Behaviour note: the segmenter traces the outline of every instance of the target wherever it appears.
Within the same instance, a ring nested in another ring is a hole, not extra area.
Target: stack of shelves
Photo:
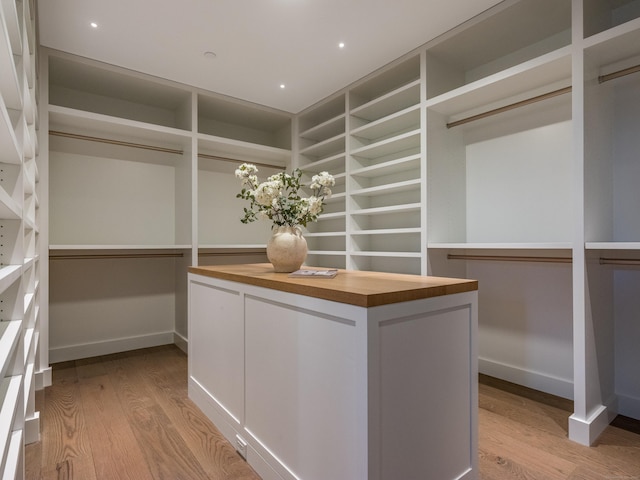
[[[572,276],[571,261],[574,236],[574,179],[572,101],[571,1],[523,1],[502,3],[487,19],[482,18],[458,32],[452,32],[426,49],[427,182],[428,254],[431,274],[475,278],[481,283],[480,300],[479,366],[481,372],[569,398],[573,397],[572,304]]]
[[[422,202],[423,182],[423,159],[421,145],[421,99],[420,56],[414,56],[353,87],[349,92],[350,108],[349,203],[352,266],[360,270],[371,270],[420,274],[424,255]]]
[[[446,39],[427,50],[427,135],[429,176],[429,248],[571,248],[571,96],[567,94],[571,85],[571,50],[569,46],[571,21],[570,1],[550,2],[543,8],[531,1],[522,1],[504,9],[490,18]],[[549,141],[541,145],[538,135],[545,135]],[[539,97],[545,99],[538,103],[528,102]],[[548,15],[539,16],[548,7]],[[524,37],[529,44],[520,43]]]
[[[87,64],[76,64],[63,57],[49,57],[49,110],[51,189],[62,193],[52,197],[50,241],[54,249],[190,249],[191,153],[191,94],[165,85],[156,85]]]
[[[604,405],[627,416],[640,418],[640,386],[634,366],[637,362],[637,341],[639,332],[636,312],[640,306],[637,293],[640,287],[640,224],[637,213],[640,197],[637,186],[640,179],[640,167],[637,153],[640,147],[636,126],[640,120],[640,1],[585,2],[583,9],[583,70],[576,73],[583,77],[584,90],[578,100],[584,110],[584,135],[583,139],[585,215],[584,243],[585,247],[584,300],[586,314],[585,337],[593,330],[598,332],[598,362],[588,366],[585,380],[578,385],[588,398],[577,411],[577,418],[569,424],[576,430],[575,436],[586,437],[582,423],[594,405]],[[590,379],[596,379],[602,386],[595,396],[591,391]],[[582,341],[583,349],[589,349],[587,341]]]
[[[181,298],[187,296],[183,280],[188,266],[193,263],[192,224],[192,93],[163,82],[150,82],[141,76],[107,68],[93,62],[77,62],[71,56],[48,55],[49,188],[52,193],[49,204],[50,306],[49,353],[52,362],[111,353],[116,349],[137,348],[174,342],[176,324],[186,324],[186,314]]]
[[[298,118],[298,146],[297,167],[303,171],[305,181],[309,181],[313,175],[326,171],[335,177],[336,184],[332,191],[332,196],[327,200],[324,211],[317,222],[308,225],[305,234],[309,247],[308,264],[323,267],[346,268],[346,168],[346,99],[343,93],[317,106],[313,107],[301,113]]]
[[[291,115],[160,79],[56,51],[47,50],[48,95],[50,212],[49,247],[51,255],[50,352],[52,362],[174,342],[186,349],[187,333],[186,276],[187,266],[210,263],[266,261],[265,246],[271,232],[265,221],[248,226],[240,224],[243,203],[235,198],[241,187],[233,172],[241,162],[256,163],[268,175],[291,164]],[[88,281],[82,272],[89,269],[98,281]]]
[[[24,479],[24,444],[39,440],[39,416],[35,409],[35,375],[38,368],[39,332],[39,226],[38,174],[36,159],[39,153],[37,138],[38,123],[36,90],[37,82],[35,65],[36,51],[33,5],[30,1],[3,0],[0,6],[0,138],[0,252],[0,389],[0,468],[3,478]]]

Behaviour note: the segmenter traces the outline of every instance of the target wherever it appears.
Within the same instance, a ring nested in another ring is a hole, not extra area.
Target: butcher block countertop
[[[267,288],[342,303],[363,307],[372,307],[478,290],[478,282],[474,280],[361,271],[338,270],[338,274],[333,278],[290,278],[287,273],[275,273],[271,264],[242,264],[236,265],[202,266],[189,268],[190,273]]]

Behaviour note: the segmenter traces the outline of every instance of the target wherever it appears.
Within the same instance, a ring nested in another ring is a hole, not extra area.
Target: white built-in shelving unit
[[[40,225],[39,126],[36,58],[37,50],[34,3],[29,0],[3,0],[0,4],[0,133],[0,471],[5,479],[24,479],[24,444],[39,440],[39,413],[35,408],[35,389],[46,382],[40,358],[41,323],[40,316]]]
[[[312,227],[315,265],[474,278],[480,280],[480,368],[482,372],[575,400],[575,411],[570,420],[570,438],[590,444],[617,412],[640,419],[640,384],[633,368],[640,360],[635,347],[640,339],[637,292],[640,287],[640,221],[634,212],[640,202],[637,123],[640,113],[639,65],[640,61],[640,2],[636,0],[507,0],[297,115],[300,149],[294,149],[294,160],[303,168],[342,157],[342,148],[311,157],[309,153],[345,137],[345,214],[327,228]],[[330,132],[310,143],[308,132]],[[342,129],[343,101],[347,115]],[[345,235],[344,247],[335,240]]]
[[[350,267],[362,270],[399,271],[421,274],[425,250],[425,226],[421,213],[423,185],[424,157],[421,142],[421,70],[420,56],[415,55],[394,65],[387,71],[368,78],[349,91],[350,122],[348,211],[350,223]]]
[[[47,243],[51,251],[51,304],[51,358],[64,359],[171,341],[187,342],[185,274],[188,264],[263,260],[269,224],[241,225],[243,202],[235,198],[240,186],[233,174],[239,160],[257,164],[263,178],[283,168],[301,168],[305,180],[324,170],[334,175],[337,183],[319,221],[307,226],[308,265],[479,279],[479,351],[481,372],[574,400],[575,410],[570,422],[570,438],[591,444],[616,412],[640,419],[640,383],[632,367],[640,362],[637,291],[640,287],[640,221],[634,213],[640,201],[637,122],[640,115],[640,87],[635,72],[640,59],[640,0],[507,0],[301,112],[290,114],[54,51],[42,50],[47,89],[40,101],[48,104],[46,182],[51,192]],[[2,142],[13,179],[23,175],[19,139],[34,132],[27,116],[22,124],[3,112]],[[0,192],[5,216],[17,218],[23,205],[38,212],[31,185],[22,193]],[[23,90],[24,80],[2,77],[10,99]],[[25,230],[25,245],[37,244],[37,237]],[[23,278],[21,265],[6,274]],[[34,165],[24,161],[24,170],[38,175]]]
[[[577,150],[583,161],[581,170],[584,226],[580,240],[579,263],[576,267],[576,309],[581,315],[574,324],[576,340],[574,350],[580,356],[584,350],[589,360],[578,372],[583,376],[577,380],[576,411],[570,423],[572,436],[585,438],[598,431],[616,411],[640,419],[640,386],[635,366],[638,361],[636,354],[640,329],[636,312],[640,306],[637,293],[640,289],[640,223],[636,212],[640,197],[637,186],[640,176],[638,125],[640,114],[640,2],[636,1],[617,2],[585,2],[581,11],[583,21],[575,33],[574,40],[582,54],[576,59],[575,78],[581,87],[575,98],[575,110],[583,113],[578,134]],[[597,359],[593,350],[594,336]]]
[[[297,157],[296,167],[302,169],[306,182],[314,175],[326,170],[335,177],[336,184],[318,222],[308,225],[305,234],[309,249],[308,262],[318,266],[346,268],[347,264],[346,203],[346,179],[347,175],[346,152],[347,139],[346,132],[347,119],[346,110],[346,99],[343,93],[323,102],[321,106],[305,114],[299,115],[294,122],[297,133]]]
[[[241,187],[233,172],[242,161],[256,163],[263,174],[270,174],[291,164],[291,115],[96,62],[55,51],[43,50],[48,102],[50,215],[49,242],[51,265],[51,318],[50,349],[52,361],[86,357],[128,349],[175,342],[185,349],[187,340],[186,273],[188,266],[226,261],[264,261],[269,229],[267,224],[240,225],[243,203],[235,197]]]

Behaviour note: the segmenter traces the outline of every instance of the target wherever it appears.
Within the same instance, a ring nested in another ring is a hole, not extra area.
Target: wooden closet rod
[[[640,65],[636,65],[631,67],[614,72],[610,73],[611,74],[600,75],[598,78],[599,83],[603,83],[607,81],[612,80],[624,76],[634,73],[640,72]]]
[[[600,265],[617,265],[636,266],[640,266],[640,259],[635,259],[613,258],[600,258]]]
[[[478,120],[501,113],[517,108],[532,104],[537,102],[558,96],[567,93],[571,92],[572,88],[571,86],[563,88],[524,100],[479,114],[475,115],[459,120],[452,122],[446,124],[447,128],[451,128]]]
[[[148,150],[181,155],[185,152],[182,150],[143,144],[122,141],[100,137],[91,136],[54,130],[50,130],[49,133],[51,135],[82,140],[109,144],[114,145]],[[199,153],[197,157],[240,164],[245,163],[243,160],[230,158],[214,155]],[[284,166],[263,163],[251,162],[255,165],[269,168],[284,169]]]
[[[198,252],[198,256],[206,257],[229,256],[257,255],[255,254],[266,255],[266,249],[262,250],[255,250],[243,252]]]
[[[277,165],[262,163],[255,162],[251,161],[252,162],[246,162],[242,160],[223,157],[201,153],[198,153],[198,157],[201,158],[216,160],[235,163],[239,164],[246,163],[251,163],[256,166],[261,167],[271,168],[284,170],[285,167]]]
[[[508,261],[521,262],[557,263],[572,263],[572,258],[568,257],[549,257],[527,256],[504,256],[482,255],[448,254],[446,259],[455,260],[453,259],[468,260]]]
[[[129,147],[175,154],[183,154],[182,150],[168,148],[136,143],[116,140],[99,137],[83,135],[79,134],[50,130],[48,134],[57,136],[77,139],[96,142]]]
[[[48,259],[55,260],[64,260],[87,259],[121,259],[144,258],[176,258],[183,257],[184,253],[136,253],[126,254],[122,253],[118,254],[72,254],[50,255]]]

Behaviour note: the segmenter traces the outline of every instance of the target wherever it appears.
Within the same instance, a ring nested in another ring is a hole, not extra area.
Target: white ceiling
[[[38,0],[40,39],[42,45],[290,112],[296,113],[496,4],[499,0],[86,0]],[[207,51],[215,52],[215,59],[204,56]],[[98,28],[91,28],[90,22],[97,22]],[[343,49],[338,48],[339,41],[346,43]]]

